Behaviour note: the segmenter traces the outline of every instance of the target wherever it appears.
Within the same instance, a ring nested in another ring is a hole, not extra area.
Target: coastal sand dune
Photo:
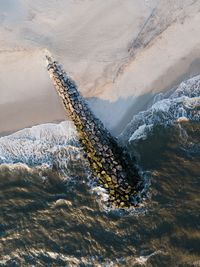
[[[43,49],[48,49],[58,60],[62,62],[66,70],[77,83],[83,95],[88,98],[89,103],[94,112],[115,135],[119,134],[135,113],[146,108],[153,100],[154,95],[175,86],[183,80],[199,73],[200,61],[200,27],[200,2],[191,0],[175,1],[142,0],[76,1],[45,1],[8,0],[0,2],[0,121],[0,134],[13,131],[36,124],[64,120],[65,116],[62,106],[49,80],[45,67]]]

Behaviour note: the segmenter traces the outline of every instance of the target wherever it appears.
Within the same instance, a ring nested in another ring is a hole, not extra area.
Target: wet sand
[[[66,117],[60,101],[50,81],[45,68],[43,49],[47,47],[64,66],[66,70],[77,83],[83,95],[87,98],[94,113],[100,118],[113,134],[118,135],[136,113],[147,108],[152,102],[155,94],[169,89],[182,81],[199,73],[200,59],[200,27],[200,19],[199,15],[200,3],[190,1],[184,1],[174,5],[158,3],[158,1],[115,1],[111,0],[107,3],[94,1],[72,3],[61,1],[56,6],[52,3],[36,1],[20,5],[19,1],[15,1],[15,5],[2,6],[2,13],[0,13],[0,123],[0,135],[37,124],[64,120]],[[66,7],[70,16],[66,17]],[[166,13],[167,7],[170,12]],[[57,17],[58,11],[61,15]],[[139,41],[139,45],[135,45]]]

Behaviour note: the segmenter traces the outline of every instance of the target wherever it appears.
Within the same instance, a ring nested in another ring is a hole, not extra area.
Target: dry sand
[[[135,113],[146,108],[152,101],[155,94],[176,85],[184,79],[200,73],[200,2],[191,0],[176,1],[172,0],[143,0],[73,1],[60,0],[56,1],[42,0],[44,1],[8,0],[0,2],[0,134],[13,131],[36,124],[63,120],[66,116],[46,72],[42,50],[46,48],[62,62],[66,70],[76,81],[83,95],[88,98],[89,104],[95,113],[115,135],[120,133]]]
[[[48,74],[45,69],[44,56],[41,51],[29,52],[22,51],[24,52],[4,53],[0,54],[1,69],[0,88],[1,95],[0,102],[0,130],[1,136],[7,132],[12,132],[18,129],[46,122],[64,120],[66,117],[63,108],[60,103],[60,101],[49,79]]]

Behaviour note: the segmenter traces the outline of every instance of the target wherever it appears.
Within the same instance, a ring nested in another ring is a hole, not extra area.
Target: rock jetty
[[[140,179],[137,168],[133,165],[133,161],[130,157],[125,148],[123,148],[117,143],[117,139],[113,137],[100,120],[94,116],[83,97],[81,96],[75,83],[66,73],[58,62],[53,60],[50,56],[46,56],[48,63],[47,69],[57,91],[61,98],[67,112],[75,124],[78,134],[80,142],[85,152],[94,176],[98,178],[99,183],[106,189],[109,195],[109,201],[114,207],[123,208],[127,208],[136,204],[135,200],[139,190]]]

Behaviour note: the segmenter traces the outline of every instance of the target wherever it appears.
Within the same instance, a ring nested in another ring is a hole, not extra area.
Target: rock
[[[103,167],[101,163],[101,162],[98,161],[97,164],[101,169]]]
[[[117,171],[114,167],[112,170],[113,170],[113,174],[114,172],[116,175]]]
[[[109,189],[110,198],[117,206],[123,207],[128,205],[129,198],[133,191],[133,187],[130,187],[126,179],[127,174],[126,165],[126,158],[122,148],[118,146],[117,141],[106,129],[100,120],[94,117],[93,113],[90,110],[84,100],[80,95],[74,82],[69,78],[58,64],[55,62],[47,67],[54,81],[57,90],[62,97],[64,106],[69,113],[74,122],[78,132],[80,141],[87,155],[93,173],[97,175],[101,184],[103,184],[104,188]]]
[[[117,182],[117,177],[113,175],[111,175],[111,180],[112,178],[113,183],[117,184],[118,180]]]
[[[112,181],[111,177],[110,177],[107,175],[105,175],[106,181],[109,181],[107,182]]]
[[[114,190],[115,189],[114,185],[110,182],[107,184],[109,184],[109,188]]]
[[[121,165],[117,165],[116,168],[117,170],[122,171],[123,169]]]
[[[111,189],[110,192],[111,195],[115,195],[115,190]]]
[[[124,207],[125,205],[124,201],[123,203],[122,201],[120,204],[120,207]]]
[[[108,147],[104,145],[103,147],[104,151],[107,151],[108,149]]]
[[[68,206],[68,207],[72,206],[72,205],[71,201],[63,199],[60,199],[56,200],[56,201],[54,205],[56,207]]]
[[[131,192],[131,188],[130,190],[129,188],[125,190],[126,195],[127,194]]]
[[[94,169],[98,169],[98,167],[96,163],[93,163],[92,165]]]

